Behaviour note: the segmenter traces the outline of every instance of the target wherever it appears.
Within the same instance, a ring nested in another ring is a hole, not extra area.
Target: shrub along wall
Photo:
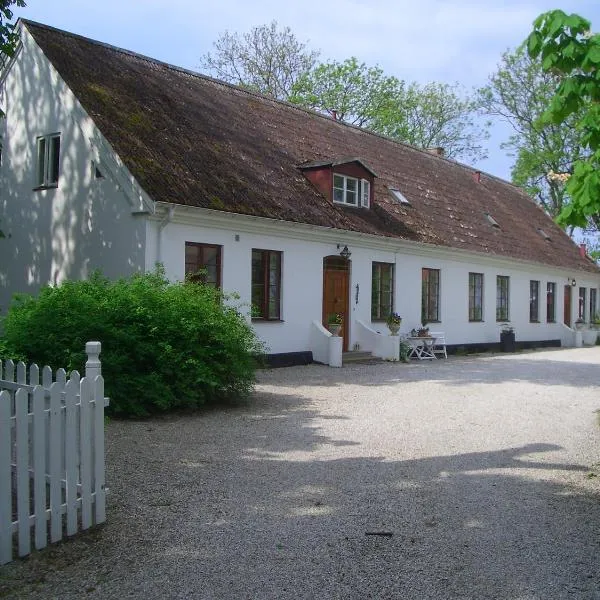
[[[16,296],[2,324],[3,333],[0,346],[5,358],[24,358],[28,361],[83,372],[85,357],[84,347],[87,340],[102,341],[102,365],[106,393],[110,398],[110,414],[127,416],[141,416],[174,409],[195,408],[207,403],[244,399],[253,389],[258,356],[264,351],[246,319],[213,288],[195,283],[170,283],[159,268],[155,273],[139,275],[116,281],[110,281],[97,273],[85,281],[66,282],[56,287],[43,287],[38,297]]]

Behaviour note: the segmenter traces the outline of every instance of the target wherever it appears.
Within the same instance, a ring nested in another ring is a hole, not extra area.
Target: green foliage
[[[11,9],[12,5],[22,8],[26,6],[25,0],[0,0],[0,53],[4,54],[10,57],[13,55],[18,40],[18,36],[14,30],[14,23],[10,23],[13,17],[13,13]]]
[[[487,125],[479,126],[475,124],[476,104],[462,92],[457,85],[431,83],[423,85],[401,81],[392,76],[388,76],[378,67],[368,67],[353,57],[342,62],[323,63],[303,75],[295,85],[289,101],[336,117],[340,121],[368,129],[421,148],[442,147],[446,156],[467,161],[485,158],[485,151],[480,143],[488,137]]]
[[[378,113],[389,110],[393,102],[394,96],[402,85],[396,78],[385,76],[380,67],[368,67],[353,57],[342,62],[335,61],[321,64],[303,75],[295,85],[289,101],[312,109],[319,110],[335,117],[340,121],[362,127],[370,127]]]
[[[3,324],[3,344],[9,354],[55,368],[84,371],[86,341],[97,340],[102,342],[101,360],[107,395],[111,398],[110,411],[114,415],[139,416],[176,409],[195,408],[210,402],[244,399],[250,393],[253,385],[257,354],[262,352],[261,345],[244,317],[211,287],[189,282],[170,284],[160,269],[151,274],[139,275],[117,281],[110,281],[96,273],[87,281],[66,282],[59,286],[43,288],[37,298],[26,296],[15,297]]]
[[[596,226],[600,225],[600,181],[597,174],[600,164],[600,83],[600,34],[591,34],[589,21],[575,14],[569,15],[560,10],[553,10],[539,16],[534,23],[534,28],[526,42],[529,54],[532,58],[541,60],[544,72],[556,74],[561,78],[549,105],[540,119],[541,123],[562,124],[575,115],[575,126],[580,136],[586,155],[575,161],[566,185],[566,191],[571,201],[564,206],[558,218],[559,224],[585,227],[591,220]]]
[[[412,346],[407,342],[401,339],[399,350],[399,355],[400,361],[406,363],[410,362],[409,356],[412,349]]]
[[[420,148],[442,148],[446,157],[467,162],[475,162],[488,157],[482,142],[489,138],[489,123],[484,123],[477,120],[478,104],[468,93],[457,84],[452,85],[433,82],[423,85],[414,82],[409,84],[402,84],[387,109],[376,114],[371,129],[376,132],[386,135]]]
[[[515,159],[512,171],[512,180],[534,198],[551,217],[557,217],[569,200],[563,180],[558,175],[570,172],[575,161],[583,156],[582,137],[575,126],[577,117],[573,115],[561,123],[542,122],[541,118],[548,106],[561,79],[561,75],[543,71],[540,58],[530,58],[525,47],[521,46],[514,51],[504,53],[497,70],[489,79],[488,85],[478,91],[481,109],[492,117],[505,121],[511,126],[513,133],[503,146]]]

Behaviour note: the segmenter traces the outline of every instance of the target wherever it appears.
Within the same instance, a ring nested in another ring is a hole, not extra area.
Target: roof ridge
[[[347,127],[407,148],[414,151],[426,154],[435,159],[440,159],[463,168],[474,173],[478,172],[522,191],[520,187],[502,178],[474,166],[463,163],[451,158],[434,154],[425,149],[410,144],[401,140],[348,123],[336,120],[316,110],[292,103],[288,101],[274,98],[256,91],[215,78],[200,72],[183,67],[130,50],[49,25],[27,19],[21,18],[19,20],[26,24],[60,33],[78,39],[139,59],[188,75],[209,81],[215,84],[229,88],[235,91],[245,93],[265,101],[277,103],[324,119],[329,123],[334,123],[340,126]],[[529,198],[531,198],[528,194],[524,194]]]

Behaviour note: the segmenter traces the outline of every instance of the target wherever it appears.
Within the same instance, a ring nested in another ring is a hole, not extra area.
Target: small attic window
[[[543,229],[539,228],[537,229],[538,233],[546,240],[550,242],[551,238]]]
[[[392,194],[393,196],[399,203],[410,206],[410,203],[404,195],[397,189],[393,188],[389,188],[389,190]]]
[[[494,227],[498,229],[500,229],[500,227],[499,223],[495,220],[493,216],[492,217],[489,213],[485,213],[486,218],[490,224]]]
[[[360,179],[340,174],[334,174],[333,179],[333,203],[344,204],[357,207],[369,208],[370,204],[370,182],[364,179]]]

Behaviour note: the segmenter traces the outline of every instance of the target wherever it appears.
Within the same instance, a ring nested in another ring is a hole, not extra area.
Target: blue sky
[[[27,9],[15,9],[15,15],[34,20],[153,57],[186,68],[198,70],[201,56],[211,50],[212,42],[225,30],[243,32],[276,19],[280,25],[288,25],[300,40],[321,51],[321,59],[341,60],[353,56],[370,65],[379,64],[386,73],[408,81],[460,83],[468,89],[484,85],[498,63],[503,52],[520,44],[528,34],[535,16],[550,9],[560,8],[566,12],[575,12],[591,20],[595,32],[600,26],[600,3],[596,0],[563,0],[560,4],[547,0],[505,0],[498,2],[487,0],[330,0],[326,3],[318,0],[254,0],[250,2],[239,0],[103,0],[27,0]],[[511,160],[499,146],[508,133],[508,128],[495,127],[489,143],[489,158],[478,165],[485,171],[509,180]]]

